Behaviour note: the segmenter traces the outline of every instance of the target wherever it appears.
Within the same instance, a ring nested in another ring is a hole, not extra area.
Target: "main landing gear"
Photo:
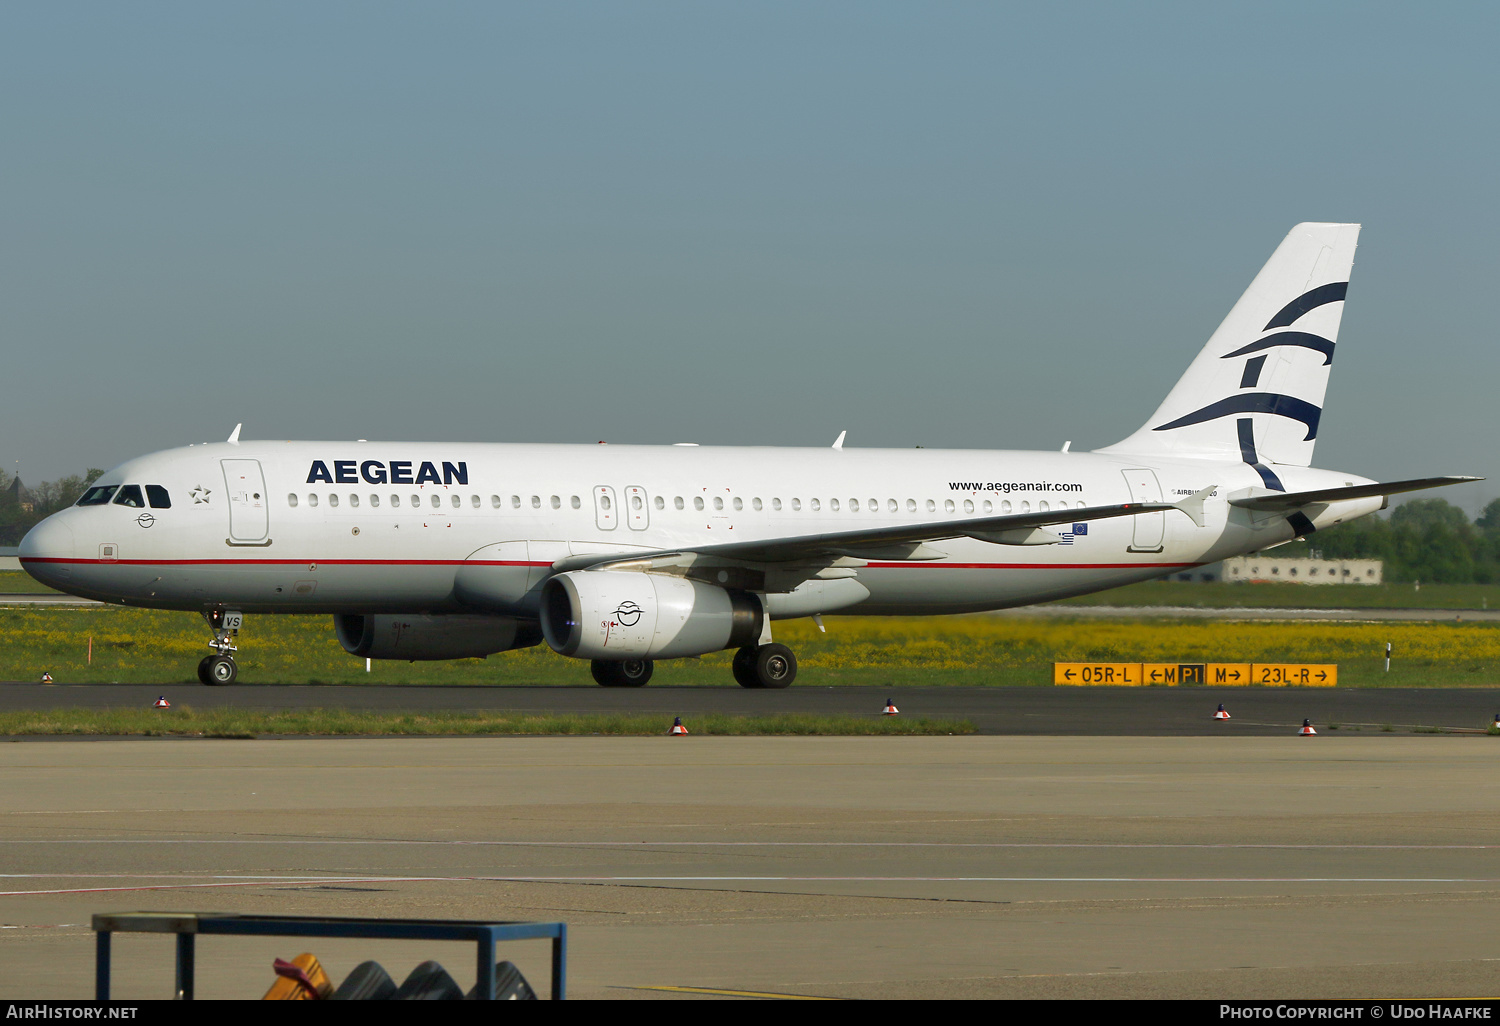
[[[216,653],[203,658],[198,665],[198,679],[205,685],[232,685],[237,677],[237,666],[230,653],[237,650],[232,641],[242,623],[242,614],[236,611],[214,610],[202,613],[213,633],[213,640],[209,643]]]
[[[605,660],[591,660],[591,673],[598,684],[608,687],[640,687],[646,685],[651,678],[654,670],[654,661],[647,659],[628,659],[623,661]]]
[[[785,645],[773,643],[764,645],[742,647],[735,653],[732,666],[734,678],[742,687],[759,689],[763,688],[780,689],[790,686],[794,680],[797,672],[797,661],[792,651]]]

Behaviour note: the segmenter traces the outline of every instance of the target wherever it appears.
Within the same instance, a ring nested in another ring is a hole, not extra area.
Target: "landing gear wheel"
[[[233,684],[237,677],[237,667],[233,659],[227,656],[216,655],[208,658],[206,667],[207,683],[221,686]]]
[[[786,688],[794,681],[797,670],[797,663],[794,654],[787,646],[774,643],[758,647],[756,650],[753,669],[761,687],[776,689]]]
[[[654,661],[646,659],[630,659],[617,663],[617,682],[619,686],[634,687],[640,687],[646,685],[652,677],[654,670]]]
[[[732,660],[732,670],[734,678],[739,685],[745,688],[758,689],[764,687],[756,673],[755,662],[758,651],[757,646],[746,646],[737,650]]]
[[[654,670],[654,661],[646,659],[632,659],[628,660],[591,660],[591,673],[598,684],[607,687],[642,687],[652,678]]]
[[[215,656],[205,656],[198,665],[197,670],[197,675],[200,682],[205,685],[209,685],[213,683],[209,675],[209,664]]]

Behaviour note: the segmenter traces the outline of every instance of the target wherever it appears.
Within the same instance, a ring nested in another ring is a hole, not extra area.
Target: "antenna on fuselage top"
[[[239,445],[239,439],[242,427],[242,423],[237,423],[227,440],[228,444]]]
[[[841,450],[847,433],[846,429],[845,431],[841,431],[839,435],[831,447],[836,450]]]

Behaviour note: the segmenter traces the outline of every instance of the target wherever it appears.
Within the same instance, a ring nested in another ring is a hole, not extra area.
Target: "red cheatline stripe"
[[[151,566],[223,565],[244,566],[288,565],[347,566],[493,566],[550,567],[551,561],[448,560],[359,560],[310,558],[304,559],[207,559],[103,560],[95,558],[21,557],[21,563]],[[965,563],[907,562],[870,562],[867,568],[941,569],[1147,569],[1192,567],[1200,564],[1188,562],[1084,563]]]
[[[99,565],[162,566],[199,565],[266,565],[371,566],[462,566],[466,565],[544,567],[552,566],[551,561],[449,560],[352,560],[311,558],[301,559],[122,559],[106,560],[94,558],[22,557],[22,563],[49,563]]]

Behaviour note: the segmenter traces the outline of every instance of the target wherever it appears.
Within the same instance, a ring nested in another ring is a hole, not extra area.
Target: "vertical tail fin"
[[[1256,467],[1269,488],[1282,488],[1269,464],[1310,466],[1360,225],[1304,222],[1292,229],[1152,417],[1130,437],[1099,452],[1241,460]]]

